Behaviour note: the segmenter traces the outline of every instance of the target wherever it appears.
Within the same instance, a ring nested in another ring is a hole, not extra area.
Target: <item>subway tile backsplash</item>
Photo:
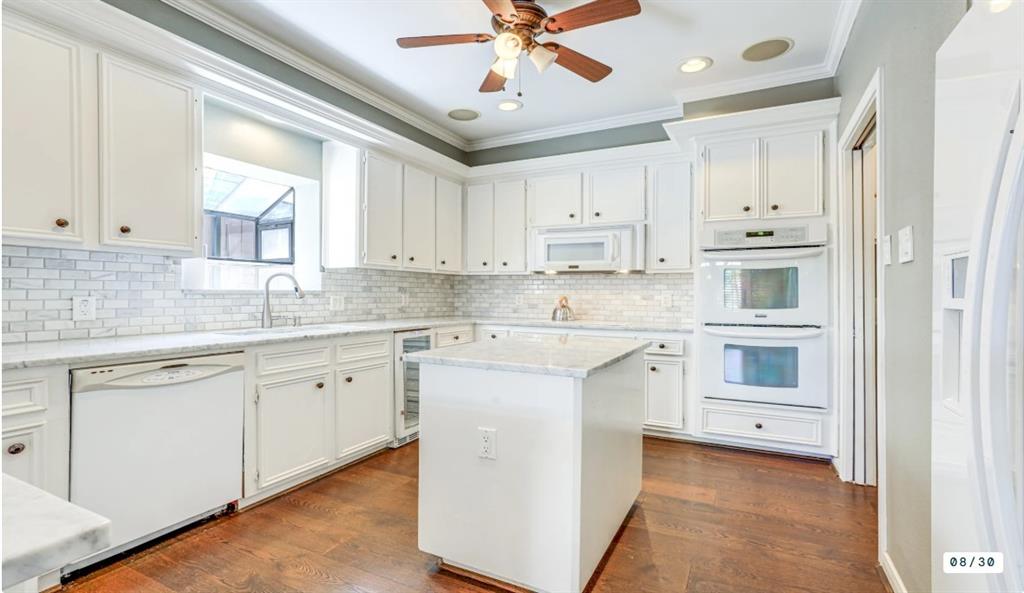
[[[180,288],[180,257],[4,245],[2,253],[3,288],[2,329],[4,343],[232,329],[258,326],[262,309],[262,292],[185,291]],[[309,291],[305,299],[297,302],[289,291],[272,295],[274,317],[296,318],[303,324],[423,317],[464,316],[535,319],[548,317],[559,295],[568,295],[579,319],[650,323],[676,325],[692,319],[693,299],[691,274],[642,275],[579,274],[551,276],[454,276],[413,272],[358,269],[338,269],[325,272],[321,291]],[[94,321],[72,321],[72,296],[98,296],[97,317]]]

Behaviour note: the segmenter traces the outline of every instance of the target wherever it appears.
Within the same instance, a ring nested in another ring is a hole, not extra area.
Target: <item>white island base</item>
[[[415,355],[420,364],[419,549],[440,557],[443,564],[529,590],[564,593],[583,590],[641,490],[643,399],[642,342],[580,337],[554,346],[537,343],[537,348],[589,347],[589,342],[617,343],[623,351],[597,368],[570,368],[549,365],[525,370],[455,366],[465,361],[439,360],[441,349]],[[446,349],[455,357],[487,346],[465,345]],[[493,430],[488,459],[482,433]]]

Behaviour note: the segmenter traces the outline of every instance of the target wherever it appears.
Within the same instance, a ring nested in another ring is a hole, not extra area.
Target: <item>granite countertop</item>
[[[2,366],[3,370],[54,365],[82,366],[141,359],[149,359],[181,355],[191,356],[236,351],[255,346],[372,333],[401,331],[431,327],[447,327],[469,324],[497,325],[648,332],[667,332],[690,331],[693,326],[671,327],[665,325],[617,323],[593,321],[555,322],[548,320],[454,318],[415,318],[409,319],[323,324],[294,327],[283,327],[266,330],[255,328],[206,332],[194,332],[94,339],[84,339],[16,344],[4,344],[2,351]]]
[[[110,534],[110,520],[63,500],[36,487],[4,474],[2,481],[2,525],[3,529],[2,586],[5,589],[16,584],[42,575],[108,547]]]
[[[425,351],[407,353],[403,356],[407,362],[467,367],[483,369],[585,378],[646,348],[650,342],[645,340],[583,336],[532,336],[528,337],[513,337],[497,341],[481,341]]]

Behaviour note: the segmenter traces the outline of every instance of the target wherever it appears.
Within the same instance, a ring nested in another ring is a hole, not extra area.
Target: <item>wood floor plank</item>
[[[643,489],[634,509],[589,586],[589,593],[825,593],[882,593],[884,589],[876,570],[876,490],[841,483],[827,463],[650,438],[645,439]],[[260,505],[188,531],[62,587],[71,593],[234,593],[477,593],[497,591],[494,587],[438,570],[436,558],[417,550],[417,495],[418,445],[413,444],[375,456]]]

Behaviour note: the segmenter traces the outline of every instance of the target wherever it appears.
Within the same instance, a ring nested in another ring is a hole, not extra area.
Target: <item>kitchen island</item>
[[[642,429],[644,415],[643,354],[647,341],[579,336],[546,336],[473,343],[407,354],[406,361],[420,363],[419,549],[439,557],[444,567],[536,591],[562,592],[583,590],[636,499],[641,487]]]

